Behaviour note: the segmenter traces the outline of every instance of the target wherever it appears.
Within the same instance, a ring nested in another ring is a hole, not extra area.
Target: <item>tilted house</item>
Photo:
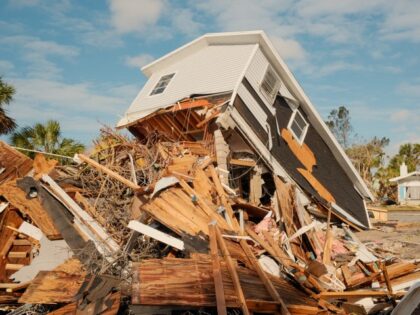
[[[163,130],[183,141],[215,139],[216,155],[223,151],[220,141],[220,134],[212,127],[201,128],[205,122],[212,121],[222,132],[229,149],[226,155],[239,156],[247,151],[246,146],[258,156],[254,160],[261,165],[262,173],[278,175],[285,180],[296,184],[303,196],[302,201],[308,205],[312,197],[339,216],[361,227],[370,227],[365,201],[373,198],[367,187],[334,137],[264,32],[260,31],[207,34],[145,66],[142,70],[148,80],[118,124],[119,128],[127,128],[140,139],[156,129]],[[271,181],[263,176],[266,186]],[[188,114],[183,110],[188,109]]]

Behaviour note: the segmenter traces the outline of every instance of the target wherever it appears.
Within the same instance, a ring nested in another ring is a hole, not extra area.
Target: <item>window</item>
[[[174,77],[175,73],[173,73],[171,74],[165,75],[161,77],[157,84],[155,86],[150,94],[150,95],[154,95],[163,93],[166,88],[173,77]]]
[[[299,143],[302,144],[306,135],[307,130],[309,126],[309,125],[304,118],[297,108],[293,113],[291,117],[290,121],[288,125],[288,128]]]
[[[267,69],[260,87],[262,91],[269,101],[272,102],[280,88],[281,81],[280,80],[270,65],[268,65]]]

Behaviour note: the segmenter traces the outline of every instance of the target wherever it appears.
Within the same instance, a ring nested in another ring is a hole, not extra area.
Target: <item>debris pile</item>
[[[420,280],[420,264],[415,261],[405,261],[388,255],[386,261],[367,248],[352,231],[359,228],[324,205],[317,202],[295,185],[271,173],[255,152],[237,132],[221,132],[212,122],[223,104],[223,99],[213,100],[213,106],[198,114],[189,103],[179,103],[177,109],[165,109],[143,123],[143,133],[137,132],[141,141],[122,136],[110,129],[103,129],[90,155],[79,154],[73,158],[78,164],[61,165],[38,154],[33,160],[0,142],[0,311],[16,314],[115,314],[129,311],[134,314],[210,313],[227,314],[273,313],[280,314],[375,314],[392,310],[404,296],[411,285]],[[194,136],[197,128],[205,131],[198,141]],[[189,121],[181,126],[175,125],[174,119]]]

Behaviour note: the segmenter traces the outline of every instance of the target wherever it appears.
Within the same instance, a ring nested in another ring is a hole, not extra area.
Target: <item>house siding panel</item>
[[[214,46],[207,46],[175,63],[167,67],[164,71],[153,73],[127,111],[126,116],[127,120],[123,120],[118,124],[120,125],[137,120],[160,108],[168,106],[190,95],[197,94],[205,94],[218,93],[233,90],[242,76],[244,70],[250,57],[253,52],[256,45],[216,45]],[[167,87],[164,93],[152,96],[148,96],[156,84],[162,76],[171,73],[176,73]]]
[[[353,184],[337,161],[327,145],[315,129],[310,124],[304,143],[314,152],[317,162],[312,173],[327,189],[334,197],[338,205],[352,215],[359,221],[365,225],[369,226],[362,197],[357,192],[354,188]],[[294,155],[280,135],[277,128],[277,122],[279,129],[286,128],[292,114],[292,110],[283,97],[277,96],[274,106],[276,112],[274,116],[265,108],[263,108],[267,115],[267,122],[270,126],[273,146],[270,151],[272,155],[294,180],[300,186],[311,195],[324,204],[327,204],[323,199],[297,170],[297,168],[306,168]],[[257,122],[253,114],[241,98],[237,97],[235,101],[235,107],[264,144],[267,144],[269,135],[264,129],[260,128],[261,124]],[[264,107],[261,100],[258,100],[257,92],[249,91],[256,99],[256,103]],[[241,84],[249,89],[253,89],[246,77]],[[304,117],[306,117],[305,113],[299,109]]]

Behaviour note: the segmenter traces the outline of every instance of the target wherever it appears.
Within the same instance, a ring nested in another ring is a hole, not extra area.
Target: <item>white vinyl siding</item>
[[[295,110],[292,115],[289,122],[288,127],[288,128],[292,133],[296,140],[301,144],[302,144],[306,135],[309,125],[299,111],[300,110]]]
[[[245,76],[250,83],[253,88],[266,105],[269,110],[274,114],[273,100],[270,101],[262,90],[261,87],[267,69],[270,65],[267,59],[260,48],[258,48],[246,72]],[[278,78],[278,74],[276,73],[276,74]]]
[[[127,111],[125,117],[120,121],[118,125],[123,125],[141,118],[155,111],[160,108],[166,107],[182,99],[194,94],[204,94],[219,93],[233,90],[237,84],[256,45],[211,45],[203,47],[191,54],[184,57],[178,61],[168,65],[160,71],[153,73]],[[176,73],[163,93],[156,95],[149,95],[162,76],[172,73]]]
[[[241,84],[238,89],[238,95],[240,96],[244,103],[249,109],[264,129],[266,129],[267,121],[267,116],[264,111],[254,98],[246,88],[245,86]]]

